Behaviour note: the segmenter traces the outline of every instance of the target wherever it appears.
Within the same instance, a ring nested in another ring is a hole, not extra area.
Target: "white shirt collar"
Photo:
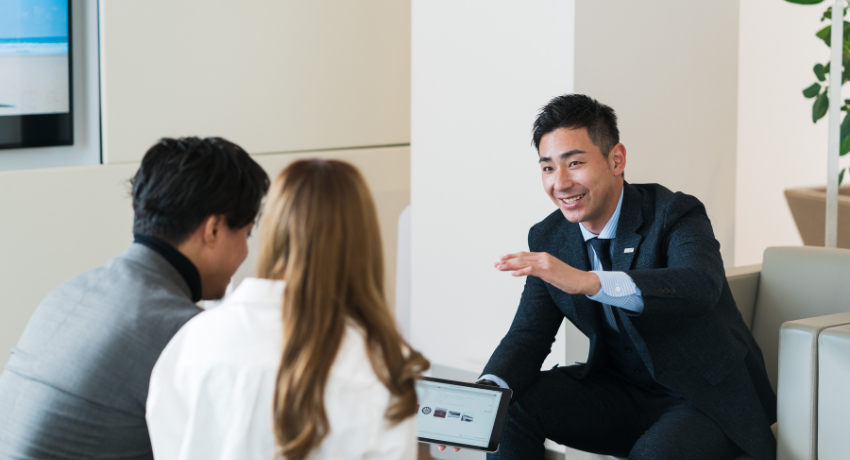
[[[625,184],[623,184],[617,207],[611,217],[598,236],[594,234],[586,228],[583,224],[579,223],[579,224],[584,240],[587,241],[593,238],[606,239],[615,239],[624,194]]]
[[[268,303],[280,305],[282,301],[285,285],[285,281],[249,277],[244,279],[231,295],[226,298],[225,302],[230,303],[234,302],[239,303],[249,303],[253,304],[260,303]]]

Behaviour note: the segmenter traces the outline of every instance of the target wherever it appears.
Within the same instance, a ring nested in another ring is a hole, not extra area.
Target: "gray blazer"
[[[0,459],[58,458],[69,459],[152,459],[152,452],[145,420],[145,407],[151,371],[162,350],[180,327],[202,310],[191,301],[190,288],[178,271],[157,252],[140,244],[133,244],[120,256],[111,260],[104,266],[78,276],[63,284],[46,297],[35,311],[0,378]]]

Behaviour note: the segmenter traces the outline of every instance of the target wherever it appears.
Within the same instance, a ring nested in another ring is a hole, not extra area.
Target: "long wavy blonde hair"
[[[382,245],[374,202],[363,178],[356,168],[342,161],[311,159],[297,161],[288,166],[273,183],[263,210],[260,232],[258,273],[260,277],[287,281],[283,297],[283,353],[278,373],[273,412],[275,437],[282,456],[287,460],[303,460],[324,439],[330,429],[324,402],[324,390],[348,321],[352,321],[365,332],[368,355],[374,372],[394,398],[386,413],[386,419],[395,424],[414,414],[416,410],[415,380],[430,364],[421,354],[411,348],[399,334],[385,298]]]

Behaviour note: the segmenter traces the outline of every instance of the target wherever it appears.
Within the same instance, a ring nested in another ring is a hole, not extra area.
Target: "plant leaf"
[[[824,13],[821,19],[821,21],[823,21],[827,19],[832,19],[832,6],[830,6]],[[845,7],[844,9],[845,17],[847,14],[847,10],[849,9]]]
[[[827,46],[831,46],[831,25],[823,28],[816,33],[816,36],[825,42]],[[844,20],[844,31],[843,36],[845,40],[847,39],[850,34],[850,22]]]
[[[824,90],[815,100],[813,105],[812,116],[813,122],[815,123],[827,113],[829,102],[828,96],[828,92]]]
[[[839,186],[840,186],[843,180],[846,169],[845,167],[844,170],[843,168],[839,174],[839,177],[838,182]]]
[[[786,0],[787,2],[797,4],[806,5],[820,4],[823,0]]]
[[[842,138],[842,140],[840,144],[840,156],[843,156],[850,152],[850,136],[847,136]]]
[[[850,116],[845,116],[840,126],[840,137],[842,140],[842,145],[846,137],[847,138],[850,138]]]
[[[822,82],[826,80],[825,71],[825,67],[821,64],[816,64],[813,70],[818,80]]]
[[[831,32],[831,25],[823,28],[816,33],[816,36],[825,42],[828,46],[830,45],[831,37],[830,38]]]
[[[817,96],[820,92],[821,88],[821,84],[815,83],[814,84],[807,88],[803,90],[803,95],[807,98],[813,98]]]

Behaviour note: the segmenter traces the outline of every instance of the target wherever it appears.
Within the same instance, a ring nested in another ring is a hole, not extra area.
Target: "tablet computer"
[[[511,390],[498,387],[426,377],[416,381],[416,388],[418,403],[416,419],[418,440],[422,442],[492,452],[497,452],[509,404],[512,394]]]

